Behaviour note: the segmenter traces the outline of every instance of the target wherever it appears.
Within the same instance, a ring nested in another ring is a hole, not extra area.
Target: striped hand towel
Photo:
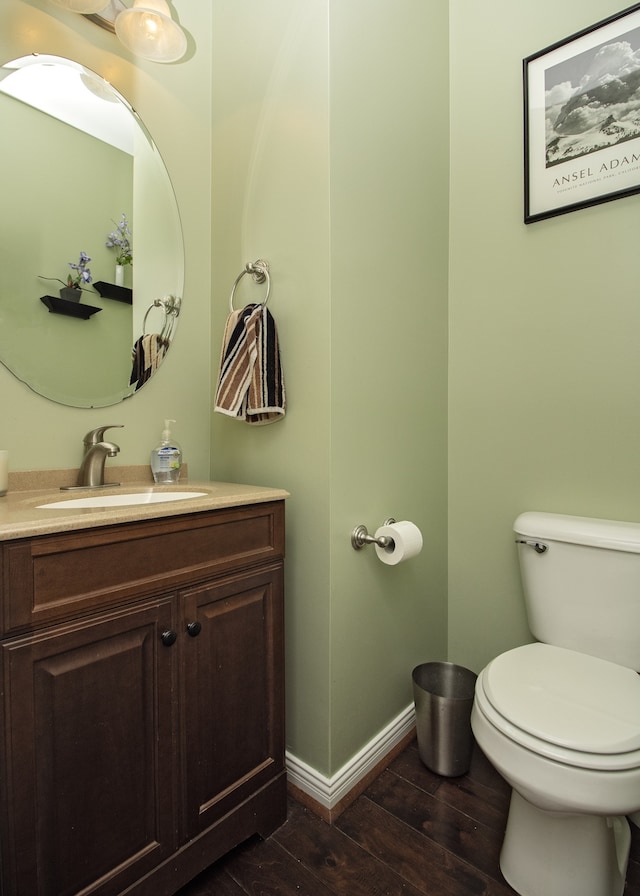
[[[142,336],[137,340],[132,349],[132,371],[130,379],[130,385],[136,384],[136,391],[154,374],[160,365],[166,351],[166,345],[161,336],[157,334],[147,334]]]
[[[239,311],[232,311],[226,322],[222,346],[219,380],[215,398],[214,410],[251,424],[263,425],[281,419],[285,413],[285,391],[276,326],[272,315],[264,305],[251,304]]]

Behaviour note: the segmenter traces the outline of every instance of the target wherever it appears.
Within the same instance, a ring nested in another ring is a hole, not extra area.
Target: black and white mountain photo
[[[615,41],[605,43],[545,70],[546,168],[640,137],[640,27],[621,35]]]

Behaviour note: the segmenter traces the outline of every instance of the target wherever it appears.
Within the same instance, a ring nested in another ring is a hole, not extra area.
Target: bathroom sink
[[[37,509],[96,509],[151,504],[180,501],[205,496],[208,492],[198,491],[157,492],[149,491],[138,493],[126,493],[103,495],[92,495],[88,497],[67,499],[57,501],[39,505]]]

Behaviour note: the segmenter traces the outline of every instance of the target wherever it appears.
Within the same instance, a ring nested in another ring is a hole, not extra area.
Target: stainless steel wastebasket
[[[446,662],[431,662],[418,665],[412,672],[418,746],[421,761],[431,770],[442,776],[461,776],[469,770],[474,740],[470,720],[477,674],[461,666]]]

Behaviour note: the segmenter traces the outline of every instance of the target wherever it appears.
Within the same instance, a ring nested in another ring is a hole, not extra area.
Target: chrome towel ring
[[[164,321],[160,335],[162,339],[166,341],[170,340],[175,323],[175,319],[179,316],[181,308],[181,299],[171,295],[167,295],[161,299],[155,298],[148,308],[144,316],[142,330],[144,336],[146,332],[147,319],[151,311],[155,308],[161,308],[164,315]]]
[[[253,263],[247,263],[234,282],[230,297],[230,311],[233,312],[233,302],[236,289],[240,281],[245,274],[251,274],[255,282],[261,284],[266,283],[266,294],[261,304],[266,307],[270,293],[270,285],[269,266],[268,262],[260,259]]]

